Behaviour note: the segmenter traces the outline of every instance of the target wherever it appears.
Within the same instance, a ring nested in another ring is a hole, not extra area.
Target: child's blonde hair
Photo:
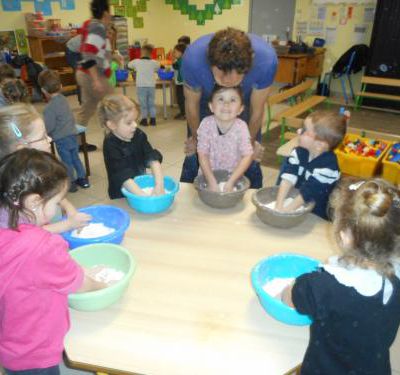
[[[28,104],[18,103],[0,108],[0,159],[12,152],[16,150],[17,145],[24,142],[24,139],[30,135],[33,129],[32,122],[41,117],[33,106]]]
[[[349,230],[352,238],[351,249],[344,249],[345,253],[341,259],[343,263],[357,265],[362,267],[372,263],[378,273],[388,276],[394,273],[393,260],[400,255],[400,220],[400,192],[396,187],[381,179],[374,179],[363,181],[347,178],[341,182],[331,195],[330,203],[333,215],[335,232],[339,245],[341,241],[339,232]]]
[[[121,94],[110,94],[103,98],[99,103],[97,109],[98,117],[101,125],[107,128],[107,121],[110,121],[114,123],[118,123],[127,113],[132,111],[136,111],[139,117],[140,112],[139,110],[139,106],[136,102],[125,96]]]
[[[332,111],[327,111],[319,110],[314,112],[306,117],[312,122],[314,131],[318,140],[322,141],[327,143],[330,150],[333,150],[343,139],[346,132],[346,120],[345,116],[336,113]]]
[[[41,88],[45,90],[48,94],[52,94],[60,92],[62,86],[61,85],[61,80],[58,72],[54,70],[44,70],[39,74],[38,78],[38,82]]]

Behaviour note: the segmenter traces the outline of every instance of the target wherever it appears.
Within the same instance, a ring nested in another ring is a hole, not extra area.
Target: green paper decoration
[[[138,0],[136,4],[138,12],[146,12],[147,10],[147,5],[146,0]]]
[[[119,0],[109,0],[109,5],[112,6],[118,6],[120,5]]]
[[[125,9],[127,9],[123,6],[114,6],[114,15],[119,16],[125,16]]]
[[[144,26],[143,18],[141,17],[137,17],[133,19],[134,21],[133,25],[135,29],[136,28],[143,28]]]

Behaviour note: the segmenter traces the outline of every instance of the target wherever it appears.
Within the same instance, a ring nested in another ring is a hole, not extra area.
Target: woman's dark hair
[[[24,148],[6,156],[0,162],[0,207],[6,210],[9,214],[9,228],[14,229],[18,227],[18,223],[21,215],[29,218],[33,218],[33,213],[28,210],[24,207],[24,202],[27,196],[33,194],[37,194],[46,202],[59,193],[68,182],[67,170],[63,164],[55,158],[52,154],[33,149]]]
[[[243,105],[244,101],[243,91],[241,87],[239,86],[229,87],[221,86],[217,84],[216,84],[213,89],[211,93],[209,99],[210,104],[217,93],[229,90],[233,90],[236,91],[239,96],[241,100],[241,104]]]
[[[185,35],[181,36],[178,40],[178,44],[182,43],[186,45],[187,47],[191,42],[191,40],[189,36]]]
[[[228,29],[221,30],[216,33],[211,40],[208,47],[208,59],[211,66],[214,66],[226,73],[236,70],[237,73],[244,74],[250,70],[253,59],[253,51],[250,39],[245,32],[232,28],[226,28]]]
[[[108,0],[92,0],[90,7],[93,18],[100,19],[103,17],[105,11],[106,12],[110,12],[110,8],[109,5]]]
[[[184,54],[185,51],[187,47],[187,45],[183,43],[179,43],[175,45],[174,48],[176,50],[183,54]]]

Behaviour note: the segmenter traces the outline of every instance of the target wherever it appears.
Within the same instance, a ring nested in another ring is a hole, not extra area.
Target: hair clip
[[[18,139],[22,138],[23,136],[20,130],[17,125],[13,122],[11,124],[11,128],[13,131],[15,135]]]
[[[349,187],[349,190],[353,190],[354,192],[356,190],[366,182],[367,181],[361,181],[354,183],[350,185],[349,185],[348,189]]]

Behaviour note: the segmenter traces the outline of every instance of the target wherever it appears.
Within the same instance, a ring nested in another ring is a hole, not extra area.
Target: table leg
[[[167,119],[167,113],[166,92],[166,83],[164,82],[162,82],[162,87],[163,103],[163,111],[164,119]]]

